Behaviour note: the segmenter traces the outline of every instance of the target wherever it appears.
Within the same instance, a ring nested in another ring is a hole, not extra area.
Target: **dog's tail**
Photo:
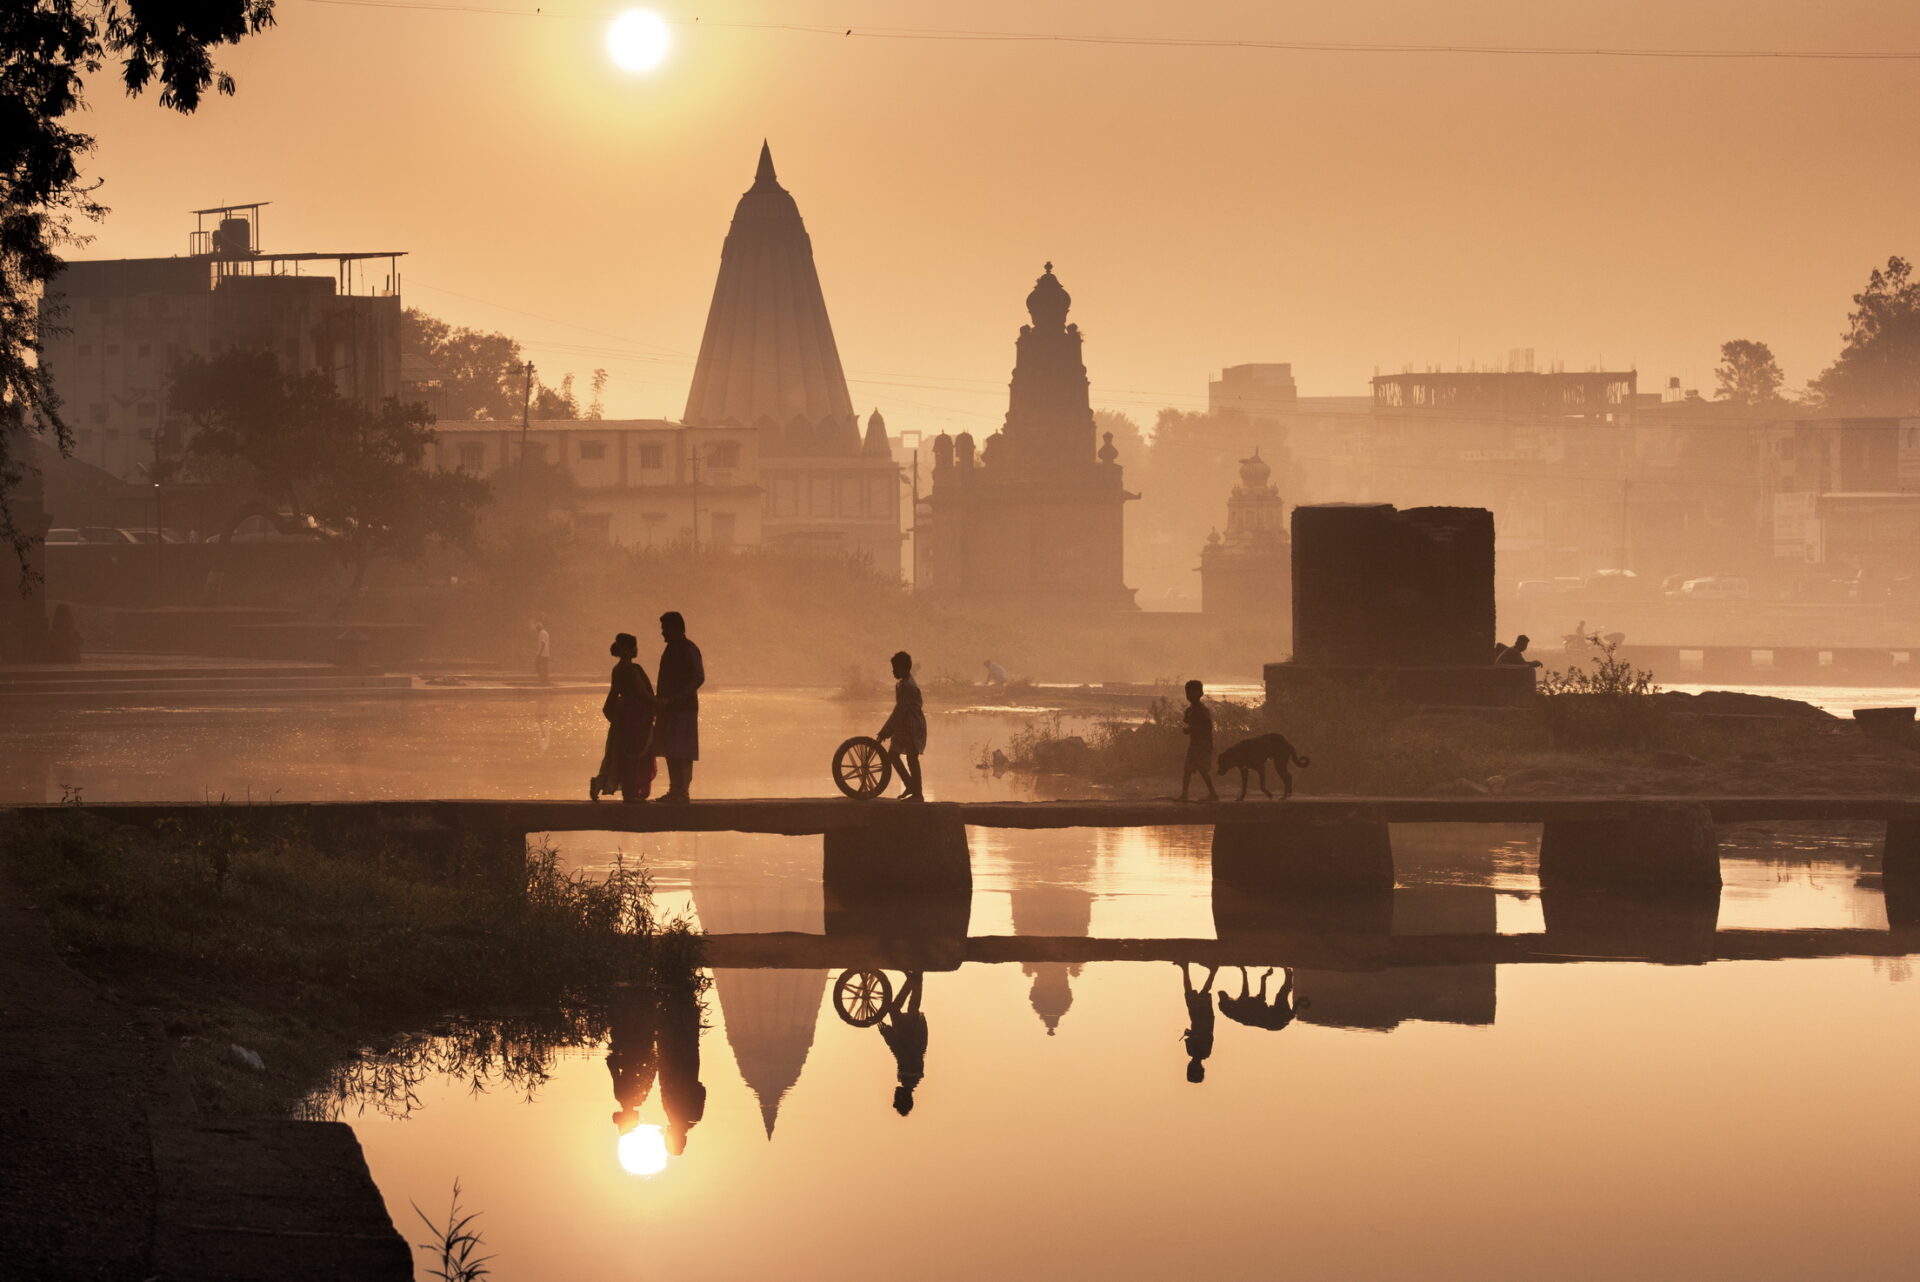
[[[1289,749],[1293,765],[1304,767],[1310,766],[1310,759],[1306,756],[1301,754],[1291,748]]]

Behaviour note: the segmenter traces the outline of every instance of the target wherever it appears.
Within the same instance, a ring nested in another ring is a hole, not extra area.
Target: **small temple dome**
[[[1058,330],[1062,328],[1071,304],[1071,297],[1053,274],[1053,264],[1049,261],[1026,300],[1026,306],[1033,324],[1037,329]]]
[[[870,414],[863,445],[863,454],[868,457],[891,457],[891,447],[884,419],[877,409]]]
[[[1242,486],[1249,489],[1263,488],[1269,483],[1272,468],[1260,456],[1258,447],[1251,458],[1240,460],[1239,471]]]
[[[1113,433],[1109,431],[1103,434],[1103,444],[1097,452],[1097,456],[1102,463],[1113,464],[1118,460],[1119,452],[1113,443]]]

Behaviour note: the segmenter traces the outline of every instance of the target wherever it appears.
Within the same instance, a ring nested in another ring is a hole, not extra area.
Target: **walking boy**
[[[1184,718],[1184,733],[1189,737],[1183,770],[1180,802],[1189,801],[1190,781],[1196,773],[1206,785],[1209,801],[1217,803],[1219,799],[1212,780],[1213,748],[1213,724],[1210,712],[1203,703],[1204,686],[1199,680],[1190,680],[1184,685],[1188,704]]]
[[[896,682],[895,706],[886,723],[875,737],[888,743],[900,766],[905,790],[899,799],[910,801],[923,801],[920,756],[926,749],[927,728],[920,689],[912,675],[913,660],[906,651],[893,654],[890,663]]]

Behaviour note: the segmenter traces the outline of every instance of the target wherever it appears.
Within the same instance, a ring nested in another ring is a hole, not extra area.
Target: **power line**
[[[928,42],[1071,44],[1087,45],[1267,52],[1381,55],[1441,55],[1639,59],[1824,61],[1920,61],[1920,51],[1661,48],[1610,46],[1484,45],[1387,42],[1271,40],[1249,38],[1090,34],[735,21],[669,18],[675,26],[773,31],[831,38]],[[586,12],[431,3],[426,0],[306,0],[310,3],[342,7],[534,18],[601,21],[613,16],[609,11]]]

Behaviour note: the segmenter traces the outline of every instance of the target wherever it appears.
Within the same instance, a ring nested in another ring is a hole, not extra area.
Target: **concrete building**
[[[181,257],[66,262],[49,287],[45,308],[57,329],[47,337],[43,356],[75,436],[75,457],[122,479],[140,480],[146,467],[178,454],[185,443],[167,408],[171,366],[181,358],[245,346],[272,350],[287,373],[326,373],[342,393],[371,405],[400,392],[400,251],[267,253],[258,248],[262,204],[193,211],[200,224]]]
[[[662,420],[532,420],[524,430],[518,422],[452,421],[437,424],[432,465],[488,478],[524,458],[563,466],[577,487],[575,527],[599,533],[617,545],[640,548],[692,545],[707,548],[751,547],[763,543],[762,511],[765,492],[759,476],[759,433],[744,427],[689,427]]]
[[[863,432],[850,398],[804,224],[793,198],[778,182],[769,150],[764,144],[754,182],[738,203],[722,252],[722,259],[683,420],[691,427],[748,428],[757,434],[764,499],[762,535],[768,544],[869,557],[882,573],[898,575],[902,557],[901,486],[882,418],[875,411]]]
[[[1129,498],[1110,432],[1097,448],[1079,326],[1065,322],[1071,301],[1048,265],[1025,301],[1031,322],[1020,329],[1006,421],[977,455],[971,434],[937,436],[928,517],[917,525],[928,545],[922,585],[953,598],[1014,603],[1051,612],[1063,609],[1133,609],[1133,591],[1123,583],[1123,507]]]
[[[1209,413],[1216,415],[1238,415],[1250,420],[1280,420],[1294,413],[1298,403],[1297,389],[1289,363],[1253,363],[1223,368],[1220,378],[1209,382]]]

